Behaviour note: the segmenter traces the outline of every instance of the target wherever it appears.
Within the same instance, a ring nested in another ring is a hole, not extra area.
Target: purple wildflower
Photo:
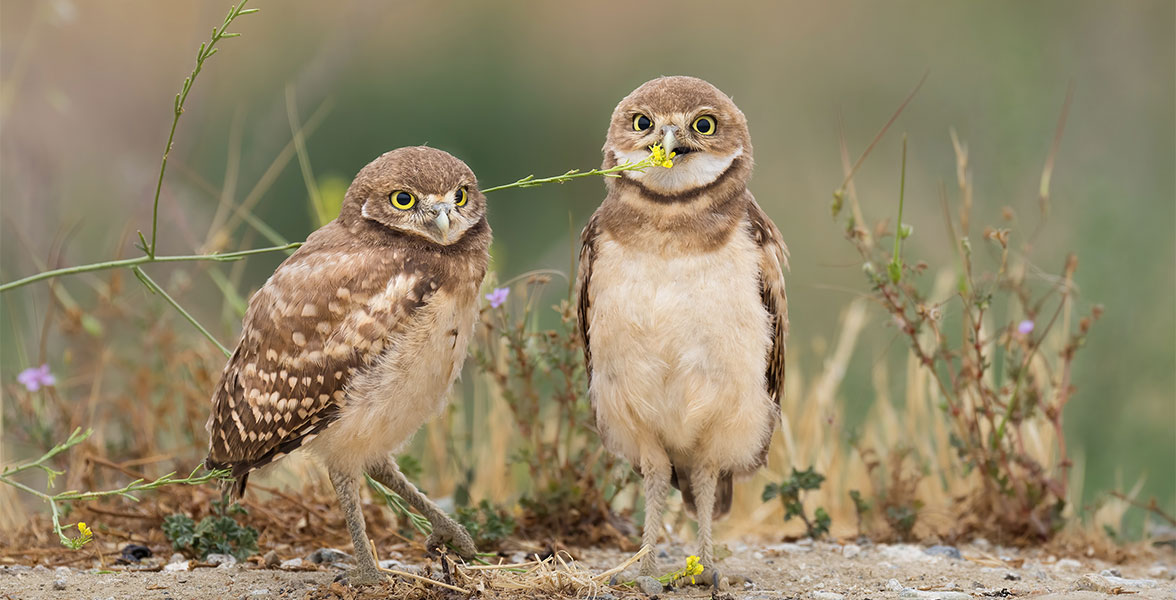
[[[497,308],[505,302],[511,289],[505,287],[503,288],[497,288],[484,297],[489,301],[491,308]]]
[[[39,367],[31,367],[26,369],[19,374],[17,378],[19,383],[25,386],[28,391],[33,392],[38,390],[42,387],[54,386],[56,382],[55,376],[50,373],[48,364],[44,364]]]
[[[1030,333],[1034,330],[1035,325],[1033,321],[1027,319],[1022,321],[1018,324],[1017,331],[1021,334],[1026,335]]]

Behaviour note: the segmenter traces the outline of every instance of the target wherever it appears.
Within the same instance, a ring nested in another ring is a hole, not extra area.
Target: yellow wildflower
[[[651,155],[649,159],[653,165],[663,167],[668,169],[674,166],[672,160],[677,154],[671,150],[668,154],[660,144],[656,144],[650,147]]]
[[[702,574],[704,568],[700,561],[700,557],[692,555],[687,558],[687,563],[683,575],[691,577],[691,584],[696,584],[695,577]]]
[[[92,538],[93,534],[92,530],[89,528],[85,522],[79,522],[77,525],[78,530],[82,538],[87,539]]]

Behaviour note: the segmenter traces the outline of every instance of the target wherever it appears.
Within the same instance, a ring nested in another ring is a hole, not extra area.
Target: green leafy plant
[[[175,549],[202,559],[213,553],[231,555],[241,562],[258,551],[257,541],[258,533],[254,528],[241,525],[233,516],[247,516],[247,510],[239,505],[228,503],[227,499],[213,501],[213,513],[205,517],[198,523],[186,514],[173,514],[166,517],[162,524],[162,531]]]
[[[822,506],[815,509],[812,520],[806,515],[801,496],[803,492],[819,489],[825,478],[822,474],[815,472],[814,467],[810,467],[802,472],[794,468],[789,478],[780,483],[770,483],[765,486],[762,495],[762,501],[767,502],[779,497],[785,512],[785,522],[797,516],[804,522],[807,535],[815,540],[828,533],[831,522],[831,518]]]
[[[517,525],[515,520],[505,508],[496,507],[487,500],[483,499],[475,506],[459,507],[455,516],[457,521],[466,528],[477,546],[483,550],[495,548],[503,541],[514,533]]]
[[[519,502],[523,510],[523,527],[536,532],[558,532],[565,539],[595,539],[602,535],[615,535],[617,530],[607,525],[612,515],[610,504],[616,493],[631,481],[630,471],[614,472],[615,460],[601,450],[586,397],[587,383],[580,336],[571,300],[563,299],[553,307],[554,315],[536,309],[553,272],[529,273],[501,285],[490,295],[491,305],[484,310],[477,342],[472,353],[481,371],[488,376],[509,408],[517,434],[517,443],[512,452],[512,462],[524,466],[531,483]],[[554,316],[556,321],[549,328],[539,325]]]
[[[956,156],[957,202],[954,211],[945,185],[941,188],[940,199],[955,265],[940,267],[953,273],[956,286],[946,294],[925,283],[922,276],[932,268],[930,262],[903,260],[903,242],[913,232],[902,220],[905,190],[905,135],[899,199],[899,221],[893,227],[884,221],[868,228],[861,206],[848,184],[857,168],[911,98],[902,105],[846,175],[846,179],[834,194],[833,215],[839,219],[847,197],[851,208],[844,220],[846,238],[860,254],[862,269],[874,299],[907,343],[913,361],[926,372],[941,400],[940,407],[950,431],[949,441],[965,473],[978,473],[978,488],[969,494],[960,529],[984,529],[1002,537],[1044,539],[1061,528],[1071,465],[1066,449],[1062,415],[1074,393],[1071,376],[1073,361],[1103,309],[1093,304],[1086,316],[1078,316],[1074,275],[1079,262],[1071,253],[1057,275],[1047,275],[1028,261],[1032,241],[1048,217],[1049,182],[1073,91],[1065,99],[1039,190],[1040,220],[1019,251],[1015,238],[1016,214],[1010,207],[1003,210],[1003,224],[984,228],[978,244],[972,230],[973,187],[966,145],[951,131],[951,140]],[[892,499],[879,503],[888,522],[904,537],[910,535],[919,507],[911,503],[896,503]],[[1049,465],[1026,448],[1046,434],[1054,439],[1057,450]],[[891,252],[881,240],[887,236],[895,237]]]

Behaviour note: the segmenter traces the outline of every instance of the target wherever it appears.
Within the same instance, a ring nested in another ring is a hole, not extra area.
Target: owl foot
[[[375,566],[359,566],[351,569],[342,573],[335,577],[334,581],[351,586],[362,586],[378,584],[386,580],[386,575],[382,573]]]
[[[426,541],[426,548],[428,552],[433,553],[443,549],[449,549],[455,552],[463,559],[472,559],[477,553],[477,549],[470,535],[461,525],[451,521],[447,523],[436,523],[432,532]]]

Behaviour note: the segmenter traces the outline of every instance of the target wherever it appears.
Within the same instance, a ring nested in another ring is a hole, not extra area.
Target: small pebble
[[[152,557],[153,553],[148,547],[136,544],[126,544],[121,551],[121,559],[129,563],[137,563],[146,558]]]
[[[844,600],[844,595],[838,593],[825,591],[816,591],[811,594],[812,600]]]
[[[53,583],[53,588],[58,591],[62,591],[66,589],[66,580],[60,577],[55,579]]]
[[[257,596],[268,595],[270,591],[266,588],[262,588],[258,589],[250,590],[250,595]]]
[[[182,561],[170,563],[163,567],[164,571],[174,572],[187,571],[190,569],[190,563],[186,560],[182,560]]]
[[[273,568],[277,566],[282,562],[278,554],[273,550],[269,550],[263,557],[264,564],[268,568]]]
[[[1082,566],[1080,562],[1074,559],[1068,558],[1064,558],[1058,560],[1054,565],[1054,570],[1076,570],[1081,568]]]
[[[1149,569],[1147,573],[1149,577],[1167,579],[1176,579],[1176,567],[1170,567],[1162,565],[1155,565]]]
[[[640,576],[636,578],[635,582],[637,586],[642,592],[648,596],[651,596],[659,594],[663,591],[664,587],[659,581],[652,577],[648,576]]]
[[[1021,575],[1017,573],[1011,571],[1004,574],[1004,579],[1010,581],[1018,581],[1022,579]]]
[[[407,564],[395,559],[387,559],[379,561],[378,566],[384,569],[393,569],[417,575],[422,575],[422,569],[419,565]]]
[[[850,559],[855,557],[859,555],[862,551],[861,547],[856,544],[849,543],[842,547],[842,553],[845,558]]]
[[[335,548],[320,548],[311,553],[306,559],[315,564],[330,563],[352,560],[352,556]]]
[[[291,568],[300,568],[303,564],[303,558],[293,558],[280,562],[280,568],[288,569]]]
[[[957,560],[962,560],[962,556],[959,550],[952,546],[936,545],[925,549],[923,553],[933,556],[943,556]]]
[[[887,582],[886,589],[890,591],[897,592],[901,592],[906,588],[896,579],[892,578]]]
[[[206,556],[205,561],[208,564],[220,567],[230,567],[236,565],[237,561],[235,557],[228,554],[213,553]]]

